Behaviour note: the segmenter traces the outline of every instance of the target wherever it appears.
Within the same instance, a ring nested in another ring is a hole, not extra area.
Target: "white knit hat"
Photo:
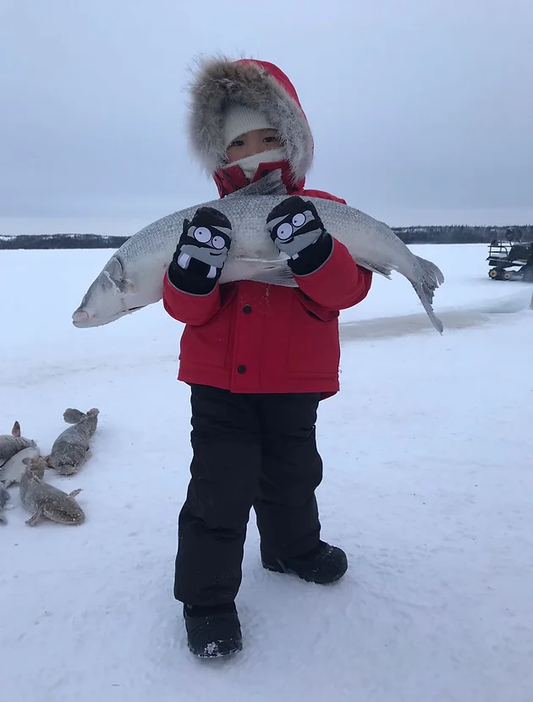
[[[239,136],[253,130],[264,129],[274,129],[265,115],[258,111],[248,107],[238,105],[230,107],[225,114],[223,131],[224,141],[226,148]]]

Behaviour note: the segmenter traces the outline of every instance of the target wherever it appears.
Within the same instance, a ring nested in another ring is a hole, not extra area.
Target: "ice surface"
[[[435,310],[446,326],[443,337],[436,334],[409,284],[396,274],[390,282],[377,276],[367,301],[342,314],[342,392],[321,404],[317,431],[326,474],[318,493],[324,538],[345,548],[351,565],[344,580],[332,587],[315,586],[261,569],[253,517],[246,545],[243,584],[237,602],[243,628],[245,651],[233,660],[199,662],[187,652],[179,604],[171,597],[177,514],[186,489],[190,456],[188,387],[175,381],[181,327],[157,304],[104,327],[82,330],[72,327],[70,315],[111,251],[0,251],[0,434],[19,419],[23,434],[37,441],[44,454],[65,426],[61,416],[66,407],[100,407],[99,426],[92,442],[92,458],[73,479],[47,474],[47,480],[67,491],[84,488],[78,499],[88,520],[76,528],[44,523],[32,530],[23,523],[28,516],[13,488],[9,524],[0,530],[1,658],[0,699],[27,702],[214,702],[323,702],[531,702],[533,694],[533,402],[531,285],[489,280],[485,246],[412,246],[414,252],[440,265],[447,279],[435,295]]]

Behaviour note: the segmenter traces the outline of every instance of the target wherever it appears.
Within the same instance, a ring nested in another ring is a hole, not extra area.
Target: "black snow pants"
[[[246,530],[251,507],[255,510],[262,552],[274,557],[285,558],[296,557],[309,551],[319,543],[320,526],[315,490],[322,480],[322,461],[316,447],[315,426],[320,395],[316,393],[290,394],[236,394],[210,386],[191,385],[192,426],[191,439],[193,454],[187,498],[180,512],[178,523],[178,549],[175,565],[174,595],[177,600],[196,606],[207,606],[233,602],[241,583],[241,568]]]

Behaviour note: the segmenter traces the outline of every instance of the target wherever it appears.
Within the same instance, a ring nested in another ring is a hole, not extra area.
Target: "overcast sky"
[[[225,53],[233,58],[248,56],[276,62],[294,82],[314,133],[317,154],[307,185],[329,191],[391,225],[445,223],[533,223],[533,0],[309,0],[305,1],[121,0],[0,0],[0,223],[19,221],[84,221],[149,222],[172,211],[216,197],[216,188],[190,157],[184,127],[188,67],[199,54]]]

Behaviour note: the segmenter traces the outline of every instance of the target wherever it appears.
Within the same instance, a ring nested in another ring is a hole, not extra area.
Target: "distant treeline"
[[[489,243],[495,239],[520,238],[524,241],[533,241],[533,225],[505,227],[471,226],[456,225],[452,226],[433,226],[391,227],[402,241],[407,244],[452,244]],[[0,249],[98,249],[105,248],[118,249],[129,237],[123,236],[103,236],[92,234],[65,234],[0,236]]]
[[[392,227],[399,238],[407,244],[450,244],[489,243],[496,238],[506,240],[510,238],[514,240],[533,241],[533,225],[496,227],[492,226],[478,226],[452,225],[454,226],[398,227]]]
[[[103,236],[92,234],[78,234],[65,233],[61,234],[39,235],[30,235],[0,236],[0,249],[85,249],[118,248],[130,237],[116,236]]]

